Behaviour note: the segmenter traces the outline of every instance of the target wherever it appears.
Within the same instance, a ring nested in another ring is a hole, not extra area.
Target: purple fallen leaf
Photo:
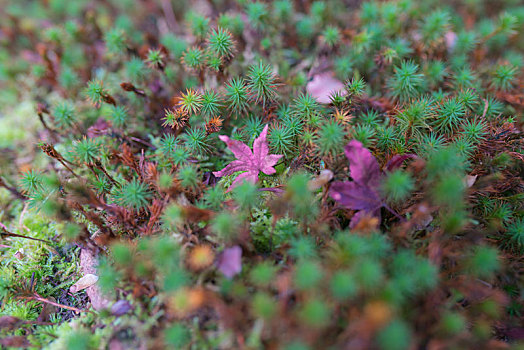
[[[329,103],[331,94],[338,91],[345,95],[344,84],[333,76],[333,72],[327,72],[315,75],[311,81],[307,84],[306,89],[308,93],[320,103]]]
[[[111,314],[115,316],[121,316],[127,313],[132,310],[132,307],[128,300],[119,300],[112,305],[111,310]]]
[[[344,150],[346,156],[350,163],[350,175],[355,182],[371,187],[378,187],[380,184],[382,176],[379,165],[375,158],[369,150],[364,147],[362,143],[356,140],[351,140]]]
[[[280,194],[285,192],[285,190],[281,188],[275,187],[271,187],[267,188],[261,188],[257,190],[261,191],[265,191]]]
[[[454,49],[456,45],[456,42],[458,37],[456,33],[452,31],[448,31],[444,36],[444,38],[448,52],[452,52]]]
[[[380,208],[386,204],[380,194],[380,187],[383,177],[379,164],[369,150],[364,147],[359,141],[353,140],[345,147],[345,154],[350,163],[350,175],[353,181],[338,181],[331,184],[330,191],[330,196],[341,205],[347,208],[359,211],[351,218],[350,227],[352,228],[356,226],[361,218],[368,214],[380,218]]]
[[[385,167],[386,171],[392,171],[402,166],[403,162],[408,159],[412,159],[417,158],[417,156],[413,154],[403,154],[401,155],[397,154],[392,157],[387,163]]]
[[[23,50],[22,52],[21,50],[21,55],[24,60],[34,64],[40,63],[42,57],[35,52],[30,50]]]
[[[508,328],[502,331],[503,334],[507,336],[510,340],[514,340],[516,341],[524,339],[524,328],[522,327],[511,327],[513,328]]]
[[[231,139],[227,136],[221,134],[219,137],[233,153],[237,159],[229,164],[221,170],[213,173],[216,177],[227,176],[239,171],[244,171],[232,182],[230,189],[241,183],[245,180],[254,183],[258,182],[258,176],[260,171],[267,175],[271,175],[276,172],[274,166],[283,155],[269,155],[269,148],[267,142],[268,125],[266,125],[260,135],[254,141],[252,150],[245,144],[240,141]]]
[[[241,262],[242,250],[240,246],[232,246],[234,247],[224,249],[224,250],[219,257],[217,262],[217,266],[218,270],[224,274],[229,279],[233,277],[237,274],[241,272],[242,267]]]
[[[214,174],[213,173],[208,171],[204,173],[202,181],[206,186],[214,186],[217,182],[218,181]]]
[[[373,188],[352,181],[350,182],[337,182],[333,183],[330,189],[330,193],[331,197],[344,206],[354,210],[364,210],[369,212],[373,211],[382,206],[382,200],[378,194]]]

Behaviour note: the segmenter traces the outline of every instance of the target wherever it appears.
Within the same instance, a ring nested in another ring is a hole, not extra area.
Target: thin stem
[[[56,141],[56,130],[55,130],[50,127],[49,127],[44,118],[42,113],[38,113],[38,116],[40,121],[43,126],[52,136]]]
[[[20,192],[14,187],[7,185],[7,184],[0,176],[0,187],[4,187],[5,188],[13,195],[18,198],[22,200],[26,200],[28,199],[25,195]]]
[[[66,164],[65,159],[57,159],[68,171],[72,173],[75,177],[80,178],[79,175],[78,175]]]
[[[82,310],[74,307],[61,304],[52,301],[42,297],[36,293],[35,292],[32,296],[26,297],[21,297],[19,298],[34,300],[49,304],[54,306],[70,310],[79,313],[83,312],[87,312],[86,310]]]
[[[384,207],[391,213],[396,217],[402,221],[405,221],[405,218],[401,216],[392,209],[386,204],[384,204]]]
[[[0,235],[5,236],[12,237],[23,238],[31,240],[38,241],[49,244],[52,244],[52,242],[45,240],[31,237],[23,235],[12,233],[7,230],[3,224],[1,224],[2,227],[4,231],[0,231]]]

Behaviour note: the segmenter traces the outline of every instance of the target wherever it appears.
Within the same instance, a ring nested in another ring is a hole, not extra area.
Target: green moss
[[[523,250],[521,164],[519,83],[522,79],[524,8],[512,0],[501,2],[476,0],[441,3],[429,0],[369,1],[351,3],[342,1],[161,1],[153,5],[134,1],[7,1],[0,17],[0,149],[0,278],[1,316],[15,316],[26,322],[0,330],[2,342],[14,335],[26,338],[34,348],[66,349],[129,348],[233,349],[237,348],[332,349],[347,346],[383,349],[419,348],[436,344],[444,348],[471,348],[505,336],[499,325],[514,326],[522,313],[519,258]],[[88,311],[92,290],[71,293],[68,288],[82,276],[79,252],[88,249],[96,253],[99,263],[96,272],[103,296],[113,299],[109,308]],[[240,161],[257,167],[257,183],[233,184],[240,172],[219,178],[216,170],[240,167]],[[82,310],[79,314],[60,306],[48,316],[36,296]],[[255,139],[267,125],[267,144]],[[348,143],[366,148],[352,155]],[[274,158],[280,156],[273,173],[267,166]]]

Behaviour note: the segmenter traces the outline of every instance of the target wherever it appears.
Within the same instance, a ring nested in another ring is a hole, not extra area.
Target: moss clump
[[[519,2],[407,0],[379,1],[157,1],[7,1],[0,15],[0,245],[0,315],[7,325],[0,332],[1,343],[55,349],[135,348],[228,349],[234,348],[331,349],[354,347],[386,349],[416,348],[438,344],[445,348],[473,348],[479,344],[514,343],[512,329],[518,326],[522,311],[521,254],[524,250],[522,165],[524,109],[520,89],[524,80],[524,8]],[[73,294],[68,288],[87,272],[79,253],[94,257],[88,268],[99,278],[93,288]]]

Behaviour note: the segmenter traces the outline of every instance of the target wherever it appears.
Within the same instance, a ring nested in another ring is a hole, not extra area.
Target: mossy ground
[[[524,177],[524,5],[514,0],[289,1],[213,0],[185,1],[79,0],[19,1],[0,0],[0,294],[0,346],[59,349],[305,349],[516,348],[522,347],[524,223],[523,219]],[[69,288],[87,273],[82,253],[95,257],[87,268],[99,278],[93,289],[72,293]],[[247,170],[252,182],[234,183]]]

